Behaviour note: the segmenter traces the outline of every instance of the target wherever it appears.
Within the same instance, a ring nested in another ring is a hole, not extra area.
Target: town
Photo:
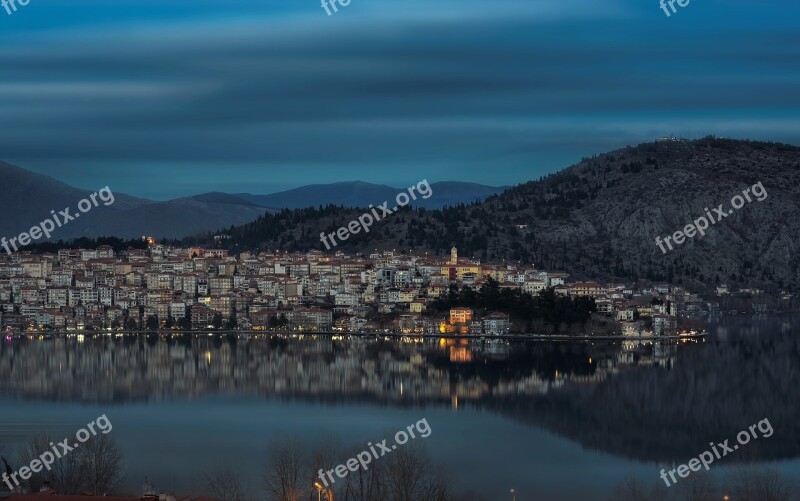
[[[477,290],[490,282],[500,290],[511,290],[536,296],[548,293],[565,298],[592,298],[592,316],[603,318],[619,326],[618,334],[660,334],[674,332],[686,317],[712,312],[717,306],[681,288],[662,284],[638,288],[630,284],[571,281],[567,274],[513,263],[488,264],[459,256],[454,247],[450,256],[435,257],[379,252],[367,256],[321,253],[243,252],[234,257],[223,249],[169,247],[143,237],[147,248],[130,248],[116,252],[109,245],[90,249],[62,249],[55,253],[20,252],[0,259],[0,324],[7,335],[35,332],[210,330],[381,333],[444,335],[485,335],[528,334],[507,312],[476,309],[455,305],[437,315],[428,310],[457,288]]]

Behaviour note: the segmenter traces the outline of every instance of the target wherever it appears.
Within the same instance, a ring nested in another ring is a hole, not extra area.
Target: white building
[[[498,335],[504,335],[508,333],[510,328],[510,324],[508,315],[503,313],[493,313],[483,318],[483,329],[485,334]]]

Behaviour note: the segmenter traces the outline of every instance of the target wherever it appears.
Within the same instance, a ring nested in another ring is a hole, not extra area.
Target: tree
[[[178,328],[183,331],[190,331],[192,328],[191,320],[185,317],[178,320]]]
[[[273,328],[285,327],[289,323],[287,318],[286,318],[285,314],[281,314],[280,317],[272,315],[268,320],[268,327]]]
[[[663,501],[667,499],[677,501],[709,501],[721,499],[723,492],[730,495],[730,499],[742,501],[788,501],[798,499],[796,487],[784,479],[774,470],[751,463],[745,463],[735,467],[729,475],[722,491],[717,487],[713,477],[704,472],[696,473],[668,488],[662,482],[658,482],[653,489],[648,490],[638,480],[627,478],[614,489],[609,501]]]
[[[631,478],[627,478],[614,489],[609,501],[657,501],[664,500],[666,496],[662,489],[656,488],[649,492],[646,489],[639,481]]]
[[[754,464],[749,463],[738,466],[730,475],[729,482],[732,499],[744,501],[787,501],[797,499],[797,491],[793,492],[792,486],[773,469],[764,468]]]
[[[347,501],[370,501],[374,499],[390,499],[385,493],[387,488],[385,471],[387,464],[377,460],[370,464],[367,470],[360,468],[355,472],[350,472],[346,478],[346,485],[344,497]],[[350,457],[356,457],[360,451],[358,447],[353,447]],[[337,463],[329,462],[331,466]]]
[[[218,313],[217,313],[213,316],[212,323],[212,327],[215,329],[220,329],[222,326],[223,321],[222,319],[222,315]]]
[[[247,501],[248,498],[246,490],[237,474],[231,470],[216,471],[211,473],[205,473],[203,481],[204,493],[208,496],[219,501]]]
[[[54,460],[49,471],[31,478],[29,486],[32,489],[40,486],[45,481],[49,483],[53,489],[64,495],[79,495],[86,485],[83,469],[83,459],[80,451],[74,451]],[[55,443],[56,439],[48,434],[37,434],[24,447],[21,456],[21,463],[28,464],[46,451],[51,451],[50,443]]]
[[[130,317],[126,320],[125,325],[125,329],[131,331],[136,330],[138,329],[138,325],[136,321],[133,317]]]
[[[82,473],[86,484],[86,488],[96,496],[107,496],[123,481],[123,457],[115,441],[109,436],[102,434],[94,437],[82,445],[78,452],[81,456],[82,462]]]
[[[156,316],[148,316],[146,320],[146,329],[152,331],[158,330],[159,326],[159,322]]]
[[[307,483],[310,473],[307,469],[305,447],[299,437],[289,437],[281,439],[277,439],[270,444],[267,470],[264,475],[264,487],[271,501],[299,501],[307,498],[311,492]]]
[[[415,443],[411,443],[399,448],[386,458],[385,479],[387,498],[393,501],[440,501],[450,499],[446,478],[441,472],[437,472],[430,458],[423,448]]]
[[[36,435],[27,442],[21,450],[19,459],[22,464],[29,465],[34,459],[38,459],[42,452],[50,449],[50,443],[53,442],[51,435],[41,433]],[[46,479],[43,473],[33,473],[28,482],[28,490],[31,492],[38,492]]]
[[[715,501],[723,497],[718,495],[716,486],[713,477],[703,471],[691,475],[685,479],[681,479],[675,486],[681,498],[687,501]]]

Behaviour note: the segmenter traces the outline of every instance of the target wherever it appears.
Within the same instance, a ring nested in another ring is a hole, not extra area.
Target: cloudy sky
[[[329,18],[317,0],[33,0],[11,16],[0,10],[0,158],[86,189],[109,185],[116,191],[159,199],[211,191],[268,193],[305,184],[357,180],[400,186],[419,181],[465,180],[493,185],[515,184],[565,167],[586,156],[671,134],[693,138],[709,134],[800,143],[800,3],[787,0],[695,0],[668,18],[654,0],[354,0]]]

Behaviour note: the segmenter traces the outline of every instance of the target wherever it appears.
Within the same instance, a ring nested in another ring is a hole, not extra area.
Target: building
[[[664,334],[669,332],[677,327],[677,319],[673,317],[663,314],[654,314],[652,316],[653,328],[656,333],[660,334]]]
[[[219,312],[201,305],[196,305],[191,308],[191,320],[193,328],[206,328],[212,325],[213,319],[215,315],[219,314]]]
[[[580,296],[597,297],[606,294],[606,290],[599,284],[595,282],[579,282],[571,285],[569,288],[569,294],[573,296]]]
[[[483,331],[485,334],[498,335],[503,335],[508,334],[510,327],[509,315],[503,313],[495,312],[483,318]]]
[[[454,308],[450,310],[450,324],[455,325],[460,323],[465,324],[471,321],[473,317],[473,313],[472,309],[468,308]]]
[[[290,326],[295,330],[310,331],[330,331],[333,324],[332,311],[319,308],[295,308],[297,309],[287,311],[285,314]]]

